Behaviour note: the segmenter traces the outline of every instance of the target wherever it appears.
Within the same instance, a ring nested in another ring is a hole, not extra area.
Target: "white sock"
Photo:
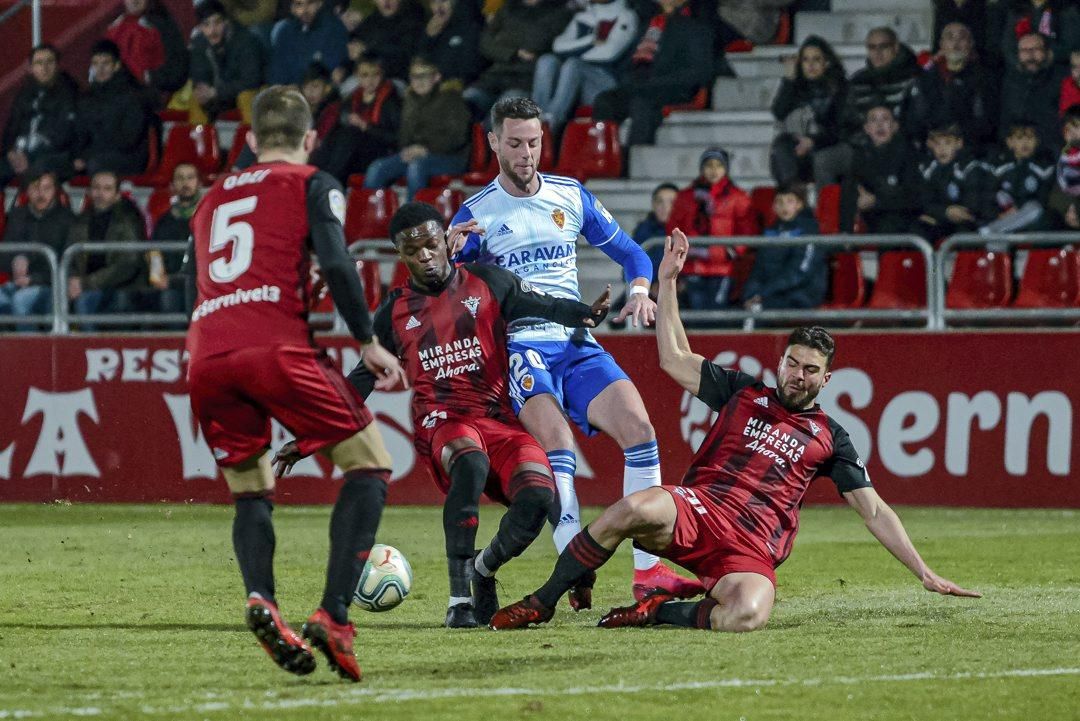
[[[656,440],[630,447],[624,450],[625,465],[624,470],[624,497],[641,490],[661,485],[658,449]],[[659,557],[634,547],[633,553],[635,570],[647,570],[652,568],[660,561]]]
[[[458,605],[463,604],[473,605],[472,597],[458,597],[450,596],[448,603],[448,608]]]
[[[572,450],[557,450],[546,453],[552,468],[561,506],[560,519],[553,531],[553,539],[557,552],[561,554],[572,538],[580,532],[581,528],[579,505],[574,485],[576,466],[576,456]]]

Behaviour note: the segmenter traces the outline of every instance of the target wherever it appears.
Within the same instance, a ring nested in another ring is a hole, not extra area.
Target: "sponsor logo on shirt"
[[[410,317],[405,326],[405,330],[410,330],[415,328],[420,327],[421,323],[415,316],[410,316]]]
[[[769,404],[768,402],[768,398],[763,396],[758,398],[754,400],[754,403],[763,407],[767,408]]]
[[[750,417],[741,435],[752,440],[744,446],[746,450],[770,459],[777,465],[784,468],[799,461],[806,452],[806,446],[787,423],[774,425],[755,417]]]
[[[469,311],[473,318],[476,318],[480,301],[480,297],[475,296],[471,296],[461,301],[461,302]]]
[[[328,201],[329,207],[332,213],[343,226],[345,219],[346,201],[345,197],[341,191],[336,189],[331,189],[328,194]]]
[[[551,213],[551,217],[554,222],[559,229],[562,230],[565,224],[566,218],[564,211],[561,209],[555,208]]]
[[[433,410],[423,419],[422,424],[423,427],[429,429],[433,428],[439,420],[447,420],[447,415],[445,411]]]
[[[812,432],[816,437],[821,429],[812,419],[809,423]]]
[[[600,201],[599,199],[595,199],[594,203],[594,207],[607,222],[610,223],[614,222],[613,218]]]
[[[495,232],[494,237],[498,237],[513,234],[513,232],[504,222],[499,229]]]

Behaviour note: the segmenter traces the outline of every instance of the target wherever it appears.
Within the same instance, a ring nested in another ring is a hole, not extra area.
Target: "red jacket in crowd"
[[[715,236],[724,237],[757,235],[759,231],[758,223],[748,194],[740,189],[726,177],[710,187],[704,179],[700,178],[677,194],[667,227],[667,232],[671,233],[674,228],[679,228],[688,236]],[[745,250],[744,246],[729,246],[713,245],[701,250],[707,250],[707,257],[695,259],[692,254],[685,264],[684,273],[688,275],[709,276],[726,276],[732,273],[732,258],[742,254]]]
[[[119,47],[123,63],[136,79],[144,83],[148,81],[150,72],[159,69],[165,62],[165,51],[160,32],[143,16],[124,14],[117,18],[109,27],[105,36]]]

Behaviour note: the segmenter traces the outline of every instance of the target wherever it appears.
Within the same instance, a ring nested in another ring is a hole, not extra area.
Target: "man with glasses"
[[[903,125],[907,106],[919,69],[916,57],[909,47],[901,44],[895,32],[890,27],[880,27],[869,31],[866,40],[867,59],[866,67],[858,71],[852,76],[849,86],[847,119],[849,126],[858,129],[872,105],[882,103],[891,109],[897,120]]]

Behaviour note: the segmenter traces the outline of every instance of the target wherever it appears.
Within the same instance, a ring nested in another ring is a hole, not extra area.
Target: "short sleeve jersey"
[[[726,510],[736,532],[753,541],[778,564],[788,556],[798,528],[799,510],[811,481],[822,476],[831,478],[840,493],[871,486],[869,477],[845,430],[816,405],[804,411],[790,411],[782,405],[775,390],[742,373],[720,367],[707,360],[703,362],[698,397],[719,414],[684,476],[683,485],[694,487]]]

